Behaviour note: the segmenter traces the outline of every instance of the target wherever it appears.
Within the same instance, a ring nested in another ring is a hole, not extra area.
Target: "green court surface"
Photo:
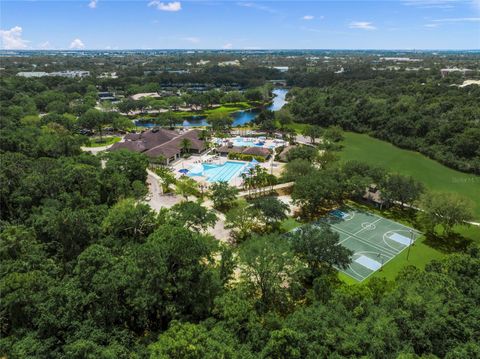
[[[319,221],[329,224],[332,229],[340,235],[340,244],[354,252],[351,263],[347,269],[341,271],[360,282],[366,279],[376,271],[381,269],[385,264],[411,245],[421,234],[420,232],[401,224],[374,214],[349,207],[345,207],[332,211],[329,216]]]

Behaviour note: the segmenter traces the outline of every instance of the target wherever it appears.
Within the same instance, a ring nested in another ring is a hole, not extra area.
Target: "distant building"
[[[440,70],[442,77],[444,77],[451,73],[460,73],[464,75],[468,74],[473,72],[473,70],[465,68],[462,69],[458,68],[446,68]]]
[[[16,75],[19,76],[27,78],[38,78],[48,76],[48,73],[46,72],[20,72]]]
[[[37,78],[44,77],[48,76],[53,77],[57,76],[60,77],[74,78],[81,77],[79,78],[90,76],[90,72],[88,71],[75,70],[73,71],[67,70],[69,71],[50,72],[52,73],[42,72],[21,72],[17,73],[17,77],[18,76],[29,78]]]
[[[381,57],[380,60],[387,61],[404,62],[420,62],[423,60],[419,59],[412,58],[406,57]]]
[[[288,66],[273,66],[272,68],[277,70],[283,73],[284,72],[288,72],[289,68]]]
[[[240,66],[240,63],[238,59],[232,61],[228,61],[220,62],[219,61],[218,66],[224,67],[227,66]]]
[[[118,76],[116,72],[105,72],[97,76],[97,78],[109,78],[114,79],[118,78]]]
[[[164,158],[167,165],[180,158],[183,149],[184,139],[188,140],[189,145],[188,152],[201,153],[207,149],[205,141],[199,139],[200,130],[191,130],[181,134],[173,131],[162,129],[153,129],[137,134],[137,133],[125,135],[124,141],[115,143],[108,151],[113,151],[121,149],[125,149],[136,152],[142,153],[151,158]]]
[[[98,92],[98,96],[100,101],[109,101],[113,102],[118,100],[115,96],[115,95],[110,92]]]

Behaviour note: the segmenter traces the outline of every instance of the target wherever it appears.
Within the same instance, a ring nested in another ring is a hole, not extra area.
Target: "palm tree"
[[[188,153],[190,148],[191,148],[191,141],[189,139],[185,138],[184,137],[181,141],[181,146],[182,150],[184,153]]]

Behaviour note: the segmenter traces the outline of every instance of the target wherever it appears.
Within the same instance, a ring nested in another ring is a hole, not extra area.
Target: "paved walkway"
[[[173,193],[164,194],[161,187],[159,183],[159,177],[155,173],[148,169],[147,170],[147,183],[149,191],[146,201],[155,211],[160,211],[161,208],[170,208],[174,205],[182,201],[181,197]]]
[[[166,194],[162,194],[162,189],[159,183],[160,178],[153,172],[147,169],[148,176],[147,177],[147,181],[149,192],[146,202],[157,212],[162,208],[170,208],[176,204],[181,202],[183,199],[182,197],[172,193]],[[201,204],[204,206],[212,210],[216,213],[218,219],[214,227],[208,228],[207,233],[213,236],[217,239],[223,242],[228,242],[230,235],[230,230],[225,228],[225,215],[217,210],[213,209],[213,204],[211,200],[207,199]],[[196,199],[191,196],[192,201]]]
[[[272,187],[271,186],[260,188],[255,189],[255,190],[248,191],[243,191],[239,192],[238,197],[243,197],[247,196],[251,194],[262,193],[264,189],[266,191],[264,192],[274,191],[280,189],[292,187],[294,184],[294,182],[286,182],[288,183],[284,183],[276,185]]]

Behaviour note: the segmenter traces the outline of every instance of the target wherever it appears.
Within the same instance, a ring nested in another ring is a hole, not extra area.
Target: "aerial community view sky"
[[[36,1],[7,1],[1,1],[0,27],[1,49],[180,49],[480,49],[480,0],[406,0],[346,1],[170,1],[150,0],[122,1],[104,0]]]

